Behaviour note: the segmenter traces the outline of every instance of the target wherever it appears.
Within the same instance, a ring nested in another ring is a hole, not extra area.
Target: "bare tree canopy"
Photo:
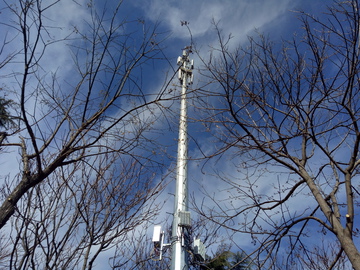
[[[175,98],[175,93],[165,93],[165,87],[144,86],[142,80],[148,70],[153,70],[153,61],[166,60],[161,42],[168,37],[166,33],[158,31],[157,25],[148,25],[141,19],[130,20],[122,11],[122,1],[104,1],[81,4],[74,1],[67,2],[68,7],[64,7],[64,1],[19,0],[3,2],[1,25],[0,76],[3,80],[1,88],[13,100],[12,108],[8,108],[6,99],[1,99],[1,119],[0,128],[4,128],[3,120],[11,119],[12,125],[0,136],[2,168],[8,167],[9,171],[2,171],[0,218],[0,226],[2,230],[0,264],[7,269],[92,269],[102,252],[112,249],[114,254],[133,255],[125,246],[138,237],[137,230],[145,230],[148,223],[158,212],[160,206],[153,203],[164,183],[160,181],[163,170],[163,159],[162,146],[157,139],[163,135],[165,103]],[[64,9],[61,15],[66,17],[71,8],[77,8],[79,18],[59,20],[56,8]]]
[[[223,38],[223,32],[218,28],[219,46],[212,49],[209,59],[202,57],[204,66],[202,73],[207,80],[207,86],[198,90],[198,107],[204,116],[201,120],[209,131],[215,136],[217,149],[213,154],[224,157],[231,153],[230,163],[235,167],[236,175],[231,175],[218,171],[216,175],[229,184],[229,199],[221,201],[209,190],[209,198],[216,204],[198,204],[198,212],[232,232],[250,234],[257,249],[260,269],[293,269],[294,264],[301,262],[303,269],[341,269],[342,255],[346,255],[354,269],[360,269],[359,236],[359,191],[360,101],[360,77],[359,72],[360,56],[359,33],[360,17],[359,0],[333,2],[324,15],[318,18],[303,12],[298,13],[303,26],[301,32],[288,41],[274,42],[262,35],[249,39],[248,45],[234,50],[230,38]],[[314,254],[315,249],[328,248],[326,260],[321,261]]]

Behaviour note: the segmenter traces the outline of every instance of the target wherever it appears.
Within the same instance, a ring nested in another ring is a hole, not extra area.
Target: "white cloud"
[[[280,16],[291,9],[297,1],[283,0],[278,0],[262,1],[258,0],[252,1],[232,1],[228,0],[224,1],[215,0],[205,1],[197,1],[185,0],[180,2],[176,1],[154,0],[151,4],[149,10],[147,5],[143,5],[147,10],[145,13],[147,17],[153,21],[159,21],[164,23],[169,28],[175,38],[189,39],[189,34],[186,27],[181,27],[180,21],[188,21],[191,32],[194,38],[202,37],[207,41],[206,35],[212,27],[211,21],[220,22],[221,27],[225,32],[234,34],[236,38],[240,40],[256,28],[261,28],[268,25]]]

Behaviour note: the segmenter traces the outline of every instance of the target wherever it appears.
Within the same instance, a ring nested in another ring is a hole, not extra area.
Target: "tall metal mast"
[[[191,226],[190,212],[188,210],[188,196],[187,173],[188,152],[187,125],[187,104],[186,98],[188,85],[193,83],[193,60],[190,60],[189,55],[191,48],[188,47],[183,50],[182,56],[179,56],[177,62],[179,69],[178,77],[182,86],[181,93],[181,98],[178,148],[177,163],[176,186],[174,208],[171,241],[171,243],[164,243],[165,233],[161,228],[161,225],[155,225],[154,228],[152,241],[154,245],[154,253],[160,262],[163,257],[163,252],[169,247],[171,247],[171,270],[188,270],[189,258],[190,252],[194,261],[205,261],[205,247],[200,239],[194,239],[192,244],[188,233]]]
[[[189,49],[184,49],[182,56],[178,57],[177,63],[180,67],[178,76],[182,86],[181,93],[181,100],[180,115],[177,164],[176,189],[175,196],[174,212],[172,228],[171,247],[172,252],[171,261],[171,270],[184,270],[188,269],[188,253],[186,250],[188,246],[186,235],[186,227],[191,226],[190,218],[190,214],[188,211],[188,196],[187,173],[188,148],[187,127],[187,104],[186,97],[188,85],[193,82],[193,60],[189,60]]]

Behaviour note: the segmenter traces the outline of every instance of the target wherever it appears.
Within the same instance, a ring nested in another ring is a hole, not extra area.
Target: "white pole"
[[[188,252],[186,251],[187,247],[184,245],[185,241],[184,236],[184,227],[179,225],[181,221],[179,214],[182,211],[188,211],[188,198],[187,175],[187,161],[188,157],[187,152],[188,143],[187,134],[187,114],[186,93],[188,84],[192,82],[192,73],[193,65],[189,58],[188,51],[184,49],[182,57],[178,57],[178,64],[180,65],[179,72],[179,78],[182,85],[181,96],[180,118],[179,123],[179,137],[178,146],[177,165],[176,186],[175,197],[174,212],[172,228],[171,246],[172,250],[171,265],[172,270],[188,270]]]

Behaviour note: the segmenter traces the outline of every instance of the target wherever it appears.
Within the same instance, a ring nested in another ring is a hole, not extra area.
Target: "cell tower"
[[[196,258],[200,260],[204,260],[205,254],[205,250],[200,240],[196,239],[191,247],[191,239],[188,234],[188,230],[191,226],[190,212],[188,210],[188,192],[187,173],[188,151],[187,124],[187,100],[186,100],[188,85],[193,84],[193,74],[194,62],[189,57],[190,48],[188,47],[183,50],[182,56],[178,56],[177,63],[179,66],[178,77],[182,87],[181,90],[181,104],[180,109],[179,132],[178,146],[177,163],[176,186],[171,240],[171,244],[164,244],[164,233],[159,225],[154,228],[153,240],[154,244],[159,250],[159,258],[161,261],[163,250],[167,247],[171,247],[171,270],[188,270],[189,254],[193,253]]]
[[[188,254],[186,251],[188,237],[186,237],[186,228],[191,226],[190,213],[188,210],[188,192],[187,173],[188,151],[187,124],[187,102],[186,98],[188,85],[193,82],[193,60],[190,61],[189,56],[189,51],[185,49],[182,55],[178,57],[177,63],[180,67],[178,73],[179,80],[182,86],[181,93],[181,101],[179,127],[178,151],[177,160],[176,190],[175,195],[174,214],[172,227],[171,248],[172,252],[171,261],[171,270],[179,270],[188,269]]]

